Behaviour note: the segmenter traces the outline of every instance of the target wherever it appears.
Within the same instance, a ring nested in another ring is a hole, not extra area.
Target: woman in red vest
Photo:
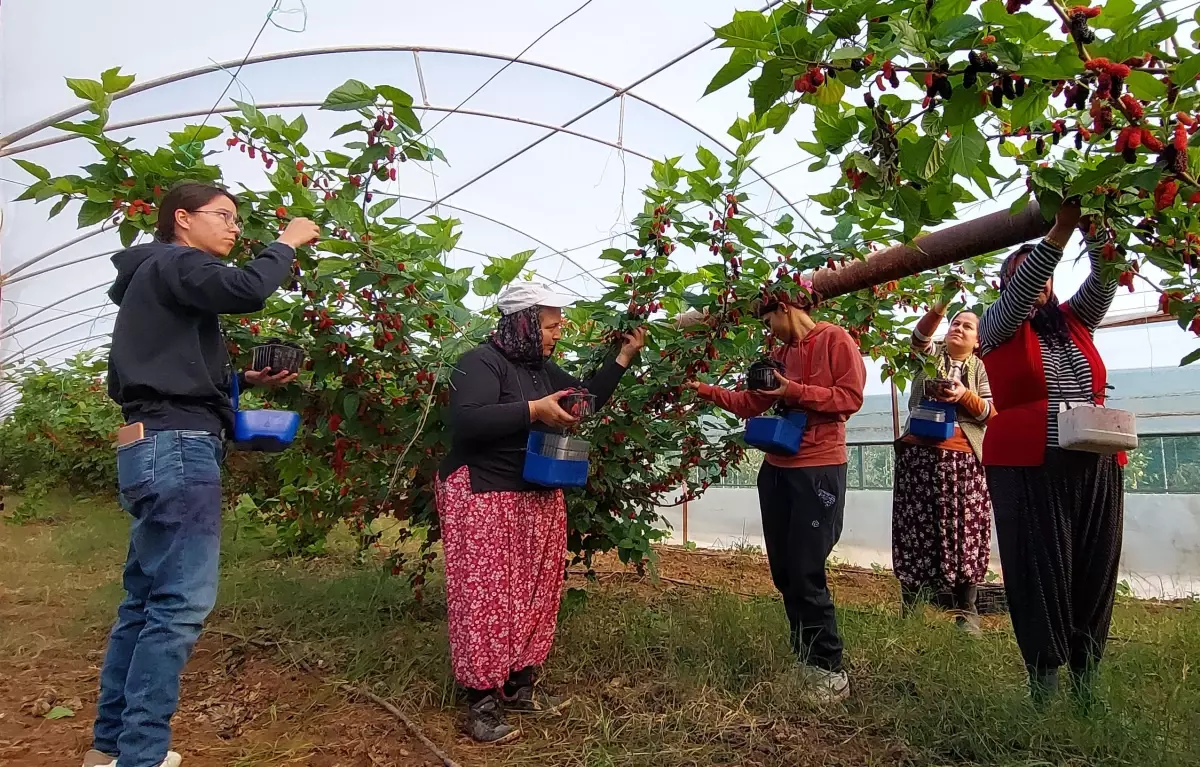
[[[1086,237],[1092,271],[1073,297],[1060,305],[1053,291],[1053,274],[1081,214],[1077,205],[1063,205],[1048,236],[1036,246],[1024,246],[1005,260],[1001,270],[1000,297],[985,313],[979,336],[996,409],[984,439],[983,458],[994,509],[1005,585],[1015,635],[1030,676],[1030,688],[1036,702],[1045,703],[1057,689],[1059,667],[1068,665],[1079,701],[1088,701],[1093,676],[1104,650],[1112,614],[1121,547],[1123,514],[1123,472],[1118,457],[1062,449],[1058,439],[1058,413],[1079,403],[1103,403],[1107,372],[1092,338],[1115,298],[1116,283],[1102,275],[1101,266],[1107,235]]]

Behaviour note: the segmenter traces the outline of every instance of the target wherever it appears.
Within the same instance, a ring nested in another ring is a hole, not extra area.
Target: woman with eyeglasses
[[[178,767],[182,757],[170,748],[170,723],[178,704],[180,675],[216,599],[221,521],[220,465],[224,454],[223,436],[232,430],[231,366],[218,318],[223,314],[242,314],[262,310],[267,299],[291,276],[295,250],[319,236],[318,226],[306,219],[291,220],[280,238],[239,269],[223,262],[236,245],[240,227],[236,198],[222,187],[186,182],[167,192],[158,211],[156,241],[128,248],[111,259],[118,273],[108,296],[119,306],[109,357],[108,392],[122,410],[127,426],[119,432],[117,456],[120,502],[133,518],[123,580],[126,595],[111,633],[101,673],[93,749],[85,755],[84,767],[139,767]],[[297,378],[295,371],[245,372],[240,378],[244,385],[281,386]]]
[[[930,360],[938,373],[933,380],[921,374],[913,382],[909,406],[911,413],[902,438],[896,442],[892,524],[893,571],[900,582],[903,608],[906,614],[928,598],[944,605],[942,594],[948,592],[958,627],[973,635],[982,633],[976,602],[978,584],[985,581],[989,562],[991,533],[991,505],[981,458],[985,425],[993,413],[988,377],[982,361],[977,357],[979,317],[972,311],[959,311],[951,320],[945,340],[936,342],[931,338],[946,314],[946,303],[938,302],[918,323],[911,338],[914,351]],[[953,432],[945,440],[913,434],[913,418],[919,418],[927,388],[931,399],[952,405],[955,421]]]
[[[1123,457],[1064,449],[1059,443],[1058,414],[1073,404],[1103,402],[1107,372],[1093,339],[1115,296],[1117,283],[1101,268],[1109,237],[1091,233],[1091,222],[1083,222],[1092,271],[1072,298],[1061,305],[1054,293],[1053,275],[1081,215],[1078,204],[1064,204],[1049,235],[1037,245],[1016,250],[1002,264],[999,299],[984,313],[979,337],[997,409],[985,435],[983,454],[994,509],[1006,593],[1016,638],[1029,674],[1033,700],[1044,704],[1057,689],[1059,667],[1068,666],[1080,704],[1090,702],[1093,677],[1105,649],[1115,596],[1123,526]]]

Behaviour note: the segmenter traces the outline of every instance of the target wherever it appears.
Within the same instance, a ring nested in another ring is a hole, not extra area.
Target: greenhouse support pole
[[[894,439],[899,439],[900,435],[899,415],[898,394],[894,379],[890,380],[891,398],[891,403],[893,426]]]
[[[686,549],[689,540],[688,533],[688,507],[689,503],[688,498],[688,493],[686,483],[682,487],[683,494],[682,517],[683,543]]]

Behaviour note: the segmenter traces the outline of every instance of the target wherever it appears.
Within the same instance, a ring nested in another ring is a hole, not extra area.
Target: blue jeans
[[[118,468],[121,505],[133,517],[128,555],[122,581],[127,595],[118,610],[101,674],[97,717],[94,727],[94,749],[120,758],[120,767],[157,767],[166,757],[171,738],[170,721],[177,708],[181,673],[215,601],[217,588],[221,513],[220,467],[224,450],[220,438],[206,432],[160,431],[118,449]]]

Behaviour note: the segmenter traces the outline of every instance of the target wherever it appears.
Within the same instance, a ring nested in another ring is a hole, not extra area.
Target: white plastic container
[[[1108,455],[1136,449],[1138,445],[1135,416],[1132,412],[1092,405],[1080,405],[1058,412],[1059,444],[1064,449]]]

